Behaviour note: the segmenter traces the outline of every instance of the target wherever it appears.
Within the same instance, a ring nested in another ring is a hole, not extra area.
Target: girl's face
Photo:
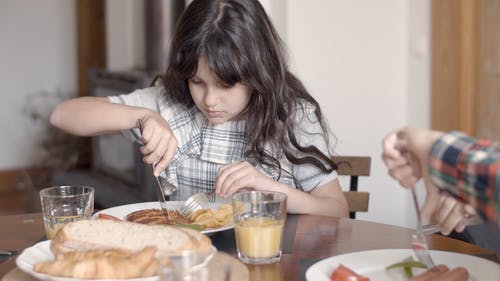
[[[234,120],[240,118],[240,113],[246,108],[251,96],[251,90],[248,86],[238,83],[232,86],[221,84],[222,82],[215,79],[211,71],[205,58],[203,56],[198,59],[198,67],[195,76],[188,80],[188,84],[191,95],[197,107],[212,124],[220,124],[230,120]]]

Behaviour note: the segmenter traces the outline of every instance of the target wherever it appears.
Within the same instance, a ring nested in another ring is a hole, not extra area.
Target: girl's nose
[[[217,90],[216,90],[212,88],[208,88],[205,94],[204,101],[207,107],[212,107],[216,105],[218,100],[218,95]]]

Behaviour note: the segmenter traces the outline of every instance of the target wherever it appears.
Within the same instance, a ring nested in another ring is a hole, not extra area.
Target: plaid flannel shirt
[[[485,140],[477,140],[467,136],[459,132],[450,132],[438,140],[432,147],[430,153],[430,164],[429,168],[431,179],[438,188],[445,190],[452,195],[468,203],[476,208],[482,218],[500,226],[500,144]]]
[[[168,181],[178,187],[178,191],[172,196],[172,200],[184,200],[194,193],[213,190],[215,183],[218,169],[222,166],[231,163],[247,161],[244,154],[247,143],[245,135],[246,124],[245,120],[235,121],[228,121],[218,125],[210,124],[203,114],[194,106],[187,108],[169,101],[165,99],[164,88],[159,86],[137,90],[129,94],[109,97],[111,102],[135,106],[146,107],[160,113],[168,122],[178,142],[177,150],[173,160],[161,176],[166,177]],[[283,169],[290,172],[297,178],[304,190],[308,192],[319,186],[337,178],[336,170],[327,174],[312,165],[295,165],[291,163],[281,154],[277,151],[276,155]],[[315,145],[327,155],[326,140],[316,134],[320,128],[314,117],[308,116],[302,119],[302,126],[298,136],[299,142],[311,145]],[[257,163],[253,163],[258,170],[277,180],[290,186],[295,187],[292,177],[287,172],[279,174],[274,170]],[[136,141],[140,141],[138,128],[124,133]]]

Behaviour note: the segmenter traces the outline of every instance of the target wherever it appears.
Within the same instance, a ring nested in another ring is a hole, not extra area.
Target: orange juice
[[[251,217],[238,222],[235,226],[236,241],[240,252],[247,257],[252,258],[259,258],[274,257],[278,255],[281,247],[281,243],[284,221],[279,220],[267,217]]]

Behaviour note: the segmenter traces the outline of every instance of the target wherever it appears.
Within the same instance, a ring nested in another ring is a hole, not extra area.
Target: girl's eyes
[[[220,82],[218,83],[219,87],[224,88],[230,88],[233,86],[224,82]]]
[[[230,88],[234,86],[224,82],[217,82],[217,86],[221,88]],[[192,78],[188,80],[190,81],[189,82],[196,85],[201,85],[205,83],[201,80],[193,78]]]
[[[191,83],[196,84],[201,84],[204,82],[202,81],[197,79],[193,79],[193,78],[189,80]]]

